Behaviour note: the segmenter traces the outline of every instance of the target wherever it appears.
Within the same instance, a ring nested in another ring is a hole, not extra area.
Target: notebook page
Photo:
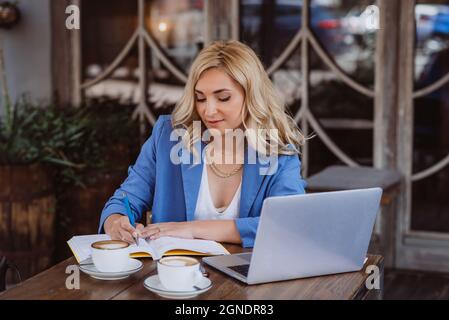
[[[213,255],[230,254],[220,243],[210,240],[190,239],[186,239],[171,237],[162,237],[155,240],[146,240],[142,238],[139,238],[139,247],[134,244],[129,246],[129,250],[130,254],[140,252],[150,253],[154,260],[160,259],[165,252],[176,249],[194,251]],[[97,241],[111,240],[110,236],[105,234],[96,234],[92,235],[74,236],[67,242],[75,257],[78,263],[84,262],[91,258],[91,244]]]
[[[95,234],[93,235],[74,236],[67,242],[76,259],[78,263],[87,263],[90,258],[92,253],[91,244],[98,241],[111,240],[110,236],[105,234]],[[136,244],[129,245],[129,252],[132,253],[140,252],[149,253],[151,256],[153,251],[149,245],[146,240],[139,238],[139,246],[136,246]]]
[[[67,242],[75,257],[78,263],[79,263],[91,257],[91,244],[97,241],[102,241],[111,239],[108,235],[104,234],[96,234],[94,235],[74,236]]]
[[[152,257],[156,260],[161,258],[164,253],[170,250],[179,249],[201,252],[202,253],[207,253],[213,255],[229,254],[229,252],[220,244],[214,241],[209,240],[191,239],[187,239],[171,237],[162,237],[155,240],[151,240],[147,243],[153,248],[155,255]]]
[[[152,247],[150,245],[148,241],[143,238],[138,238],[138,246],[135,244],[130,245],[130,254],[136,253],[140,253],[142,252],[150,254],[153,258],[154,254],[154,251]]]

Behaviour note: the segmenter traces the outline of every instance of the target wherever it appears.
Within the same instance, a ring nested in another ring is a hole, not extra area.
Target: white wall
[[[27,95],[31,101],[38,103],[50,102],[52,92],[51,83],[51,33],[50,0],[19,0],[18,5],[22,15],[19,24],[9,30],[0,29],[3,36],[3,45],[5,56],[6,71],[8,80],[9,92],[12,100],[15,101],[23,94]]]

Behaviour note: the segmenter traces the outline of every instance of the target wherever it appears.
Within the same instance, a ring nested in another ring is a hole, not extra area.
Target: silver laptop
[[[382,188],[371,188],[343,191],[316,193],[297,195],[273,197],[264,200],[254,246],[252,253],[245,253],[202,258],[205,263],[235,278],[248,284],[254,284],[361,270],[363,266],[380,203]]]

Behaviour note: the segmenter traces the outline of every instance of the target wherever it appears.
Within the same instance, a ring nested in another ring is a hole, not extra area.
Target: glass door
[[[400,149],[398,167],[402,170],[405,177],[405,188],[400,213],[398,236],[398,267],[448,272],[449,268],[449,1],[420,0],[406,2],[401,19],[402,31],[404,35],[402,52],[403,62],[403,72],[399,72],[399,81],[403,84],[399,94],[402,101],[399,111],[400,116],[398,126]]]

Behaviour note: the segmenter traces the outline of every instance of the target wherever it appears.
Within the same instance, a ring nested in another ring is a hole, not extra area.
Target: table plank
[[[209,291],[197,297],[197,299],[233,300],[274,299],[360,299],[376,295],[366,289],[365,282],[369,275],[365,271],[365,267],[369,265],[377,265],[381,271],[383,277],[383,257],[370,255],[365,266],[361,271],[355,272],[279,282],[249,286],[206,265],[205,266],[210,275],[213,286]],[[149,276],[156,274],[156,264],[150,259],[142,259],[144,266],[142,270],[126,279],[115,281],[103,281],[93,279],[80,271],[80,290],[70,290],[66,288],[65,283],[68,276],[65,272],[67,266],[76,264],[75,258],[70,258],[10,289],[0,294],[0,300],[9,299],[56,299],[60,300],[73,299],[79,300],[136,299],[164,299],[144,288],[143,281]],[[235,245],[224,245],[232,253],[247,252],[251,249],[245,249]]]
[[[143,269],[126,279],[114,281],[105,281],[94,279],[80,271],[80,290],[75,289],[71,290],[66,288],[66,280],[69,275],[65,273],[68,265],[77,265],[76,259],[72,257],[35,276],[12,288],[0,294],[0,300],[14,300],[18,299],[23,300],[106,300],[111,299],[116,295],[136,283],[142,283],[147,276],[154,270],[155,266],[150,258],[144,261]]]
[[[366,297],[369,292],[365,285],[365,281],[369,275],[365,271],[366,266],[371,265],[377,265],[383,272],[383,258],[380,256],[369,256],[364,268],[360,271],[340,274],[285,281],[255,285],[247,285],[214,269],[206,265],[206,269],[209,273],[213,286],[209,291],[195,298],[201,300],[273,300],[284,299],[288,300],[297,299],[334,299],[338,300],[355,299],[362,299]],[[161,300],[165,299],[147,290],[142,283],[136,283],[113,298],[120,300],[145,300],[154,299]],[[155,270],[151,275],[156,274]]]

